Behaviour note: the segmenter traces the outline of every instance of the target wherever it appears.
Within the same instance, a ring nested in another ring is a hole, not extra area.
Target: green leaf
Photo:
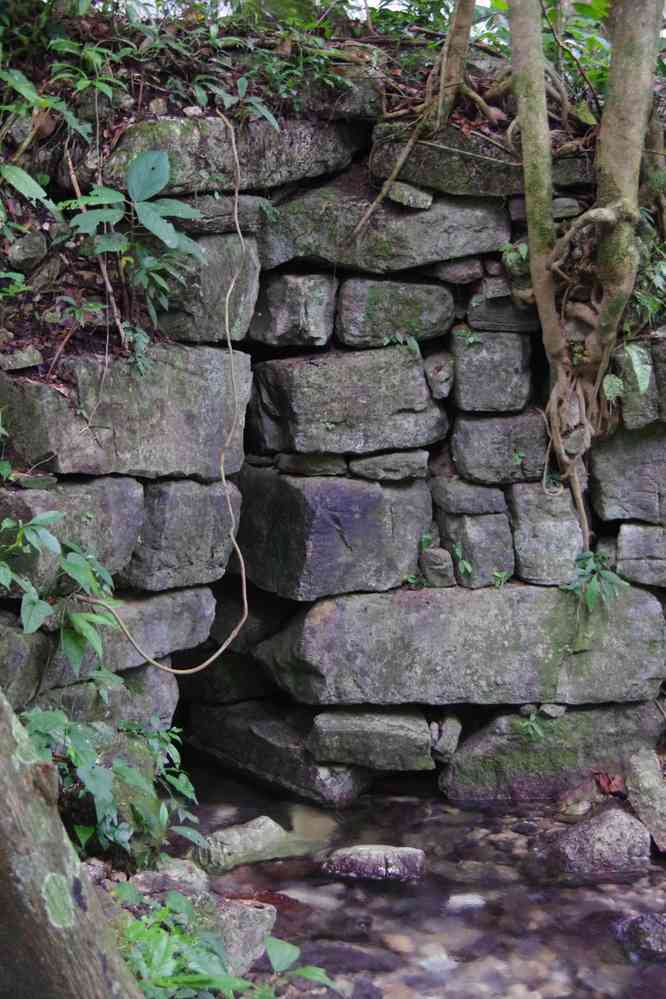
[[[10,86],[33,105],[40,101],[40,97],[32,82],[18,69],[8,69],[10,70],[0,71],[0,80],[2,80]]]
[[[95,826],[86,826],[74,825],[74,830],[82,850],[85,850],[87,844],[95,833]]]
[[[157,194],[165,187],[169,180],[170,174],[170,166],[167,153],[162,150],[154,150],[141,153],[133,159],[129,165],[127,175],[128,194],[134,203],[143,202]]]
[[[119,777],[128,785],[136,788],[151,796],[155,794],[154,786],[137,768],[132,766],[117,758],[113,761],[113,772]]]
[[[624,391],[624,383],[621,377],[611,374],[607,374],[603,380],[603,388],[606,399],[610,402],[613,402],[623,395]]]
[[[19,167],[12,164],[4,164],[0,166],[0,176],[13,187],[29,200],[34,202],[36,200],[44,201],[47,197],[47,193],[26,171]]]
[[[94,574],[91,566],[85,557],[75,552],[70,552],[60,563],[62,570],[79,584],[84,591],[90,595],[95,589],[96,583]]]
[[[597,605],[600,595],[600,585],[598,576],[595,573],[590,579],[588,584],[585,589],[585,603],[588,611],[592,613]]]
[[[163,198],[151,201],[152,207],[163,217],[174,217],[188,219],[199,219],[203,216],[200,210],[184,202],[174,199]]]
[[[200,263],[204,263],[206,259],[205,253],[201,246],[194,240],[190,238],[183,233],[178,233],[178,243],[176,248],[180,252],[196,258]]]
[[[182,826],[170,826],[170,832],[175,833],[193,842],[194,844],[204,848],[208,846],[207,838],[197,830],[190,827]]]
[[[11,462],[4,460],[0,460],[0,478],[6,481],[11,475],[13,470],[12,467]]]
[[[13,573],[9,566],[4,562],[0,562],[0,586],[9,589],[13,580]]]
[[[145,903],[145,898],[132,883],[126,882],[115,885],[112,890],[117,899],[122,903],[130,905],[137,906]]]
[[[92,189],[90,194],[80,199],[80,203],[84,203],[88,205],[101,204],[123,204],[125,200],[123,193],[117,190],[103,186],[97,186]]]
[[[106,223],[114,225],[121,221],[125,213],[122,209],[106,208],[101,208],[79,213],[71,219],[71,225],[77,229],[79,233],[90,235],[94,235],[99,225]]]
[[[301,966],[289,972],[289,976],[295,976],[303,978],[307,980],[323,984],[334,991],[342,994],[338,989],[335,984],[328,976],[324,969],[316,966]]]
[[[46,527],[59,522],[64,518],[64,513],[55,510],[53,511],[45,511],[34,516],[26,525],[32,527]]]
[[[574,110],[579,120],[588,125],[595,126],[598,124],[597,119],[590,109],[586,101],[582,101],[574,106]]]
[[[110,252],[123,254],[127,252],[129,245],[127,237],[120,233],[115,232],[107,234],[99,234],[94,237],[94,246],[96,253],[103,253]]]
[[[101,660],[103,656],[103,649],[102,638],[94,625],[87,619],[87,615],[71,611],[67,611],[67,617],[69,622],[77,633],[82,636],[93,649]]]
[[[652,364],[650,352],[637,344],[627,344],[624,348],[624,353],[634,375],[639,394],[644,394],[648,389],[652,372]]]
[[[55,555],[61,555],[61,546],[59,541],[51,532],[44,528],[38,528],[35,533],[37,534],[40,542],[40,546]]]
[[[81,663],[87,648],[87,643],[86,639],[72,628],[65,627],[61,629],[61,648],[72,668],[74,673],[78,677],[80,670]]]
[[[273,972],[277,974],[284,972],[296,962],[301,952],[299,948],[287,942],[271,936],[268,936],[266,940],[266,950]]]
[[[41,626],[53,613],[53,607],[41,599],[34,588],[24,593],[21,603],[21,621],[23,629],[26,634],[31,634],[37,631]]]
[[[280,126],[277,120],[267,106],[262,101],[257,98],[252,97],[247,100],[247,104],[253,107],[257,114],[267,120],[274,129],[278,131],[280,130]]]
[[[165,905],[174,913],[185,915],[189,920],[194,916],[194,907],[190,899],[178,891],[173,890],[168,892],[164,900]]]
[[[164,220],[159,213],[153,207],[150,203],[143,201],[134,204],[134,208],[139,221],[145,228],[151,232],[171,249],[177,249],[179,244],[179,236],[172,224]]]

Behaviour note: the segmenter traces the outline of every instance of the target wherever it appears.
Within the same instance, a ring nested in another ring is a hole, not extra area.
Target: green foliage
[[[545,738],[545,733],[535,711],[532,711],[528,718],[517,720],[516,726],[521,734],[533,741],[541,741]]]
[[[510,579],[512,574],[510,571],[505,571],[495,570],[492,575],[493,575],[494,584],[497,589],[501,589]]]
[[[608,557],[601,553],[588,551],[581,553],[575,560],[575,574],[572,580],[561,586],[562,590],[573,593],[577,597],[579,609],[591,615],[600,605],[608,610],[616,599],[628,588],[629,584],[609,568]]]
[[[481,343],[481,337],[477,334],[473,332],[467,326],[459,326],[454,329],[454,335],[465,343],[465,347],[471,347]]]
[[[461,543],[455,543],[452,548],[452,556],[459,574],[463,577],[468,577],[472,575],[473,571],[473,565],[464,557],[462,545]]]

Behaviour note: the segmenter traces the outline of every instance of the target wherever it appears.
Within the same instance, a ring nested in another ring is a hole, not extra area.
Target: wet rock
[[[247,466],[240,475],[240,487],[245,496],[237,541],[245,556],[248,577],[261,588],[295,600],[312,600],[323,595],[360,590],[385,590],[399,585],[406,576],[416,571],[419,539],[431,521],[431,504],[429,492],[424,482],[388,486],[340,477],[293,477]]]
[[[323,863],[322,868],[324,874],[357,880],[391,880],[405,882],[420,880],[423,876],[425,869],[425,853],[417,848],[373,845],[360,845],[334,850]]]
[[[323,600],[296,615],[283,631],[259,645],[254,654],[268,668],[278,684],[299,700],[314,704],[444,704],[469,702],[476,704],[524,703],[528,700],[571,704],[642,700],[656,697],[663,675],[663,619],[659,600],[644,591],[629,589],[614,602],[612,615],[594,616],[589,649],[573,653],[577,631],[574,596],[558,589],[508,584],[499,589],[401,589],[384,594],[352,594]],[[604,683],[599,685],[599,671],[603,671]]]
[[[516,560],[516,572],[519,577],[529,582],[541,585],[557,585],[568,581],[573,578],[575,571],[575,560],[583,548],[582,534],[569,489],[557,494],[546,493],[541,484],[514,484],[509,492]]]
[[[447,587],[456,585],[456,576],[454,563],[450,552],[443,548],[434,546],[428,548],[419,555],[419,570],[430,587]]]
[[[453,355],[444,350],[428,356],[424,361],[424,368],[426,376],[433,398],[438,399],[446,399],[450,394],[454,381],[454,362]]]
[[[496,145],[477,133],[467,134],[452,124],[434,134],[430,142],[417,144],[400,171],[398,179],[419,184],[448,194],[469,196],[488,195],[503,197],[523,191],[523,168],[512,153],[500,151]],[[371,160],[373,173],[382,180],[390,175],[404,147],[407,133],[402,125],[379,124],[375,129]],[[593,182],[593,167],[586,155],[555,159],[553,163],[553,179],[556,186],[569,186]]]
[[[142,486],[132,478],[115,477],[95,479],[80,483],[59,483],[49,490],[33,489],[17,491],[9,488],[0,488],[0,519],[10,518],[27,522],[37,515],[57,510],[64,515],[62,519],[47,529],[62,542],[70,541],[95,554],[109,572],[114,575],[126,566],[139,537],[144,515],[144,499]],[[60,575],[59,556],[45,549],[39,554],[25,554],[14,560],[13,564],[17,571],[29,577],[37,588],[45,592],[52,592]]]
[[[277,912],[274,906],[262,902],[214,898],[215,903],[211,912],[209,906],[203,926],[222,938],[227,965],[230,975],[243,976],[264,953],[266,938],[271,932],[276,922]]]
[[[281,274],[268,276],[262,286],[255,313],[248,333],[249,339],[273,346],[288,346],[321,347],[326,345],[333,334],[336,296],[338,280],[330,276],[317,274]]]
[[[348,471],[348,465],[346,460],[343,456],[330,454],[283,454],[277,454],[276,465],[279,471],[288,475],[321,476],[333,475],[338,476],[345,476]]]
[[[492,885],[517,883],[522,879],[521,872],[515,868],[508,865],[489,861],[461,860],[457,861],[437,860],[430,865],[429,870],[432,874],[449,882],[460,884],[480,885],[486,888]],[[454,911],[478,907],[469,904],[469,900],[463,905],[460,898],[465,896],[452,896],[456,900],[453,905],[447,907]]]
[[[230,362],[226,352],[213,348],[158,345],[148,348],[147,357],[153,362],[149,378],[142,378],[125,359],[112,359],[103,382],[104,358],[96,356],[66,358],[61,363],[62,370],[73,383],[71,400],[47,385],[0,374],[0,407],[14,448],[24,463],[67,474],[131,474],[146,478],[181,476],[219,480],[220,446],[232,424],[233,410]],[[242,463],[244,414],[251,387],[250,356],[236,351],[233,362],[238,394],[239,419],[236,432],[225,453],[225,469],[228,475],[239,470]],[[94,433],[80,413],[94,414]]]
[[[519,308],[512,300],[510,286],[502,277],[488,277],[483,280],[480,289],[470,300],[466,319],[472,329],[480,331],[509,332],[514,334],[536,332],[540,327],[538,314],[535,307]]]
[[[214,832],[206,837],[206,846],[199,846],[194,849],[195,862],[206,871],[213,874],[220,874],[244,864],[250,864],[285,856],[284,851],[290,836],[285,829],[267,816],[261,816],[251,821]]]
[[[568,712],[560,718],[538,720],[542,738],[531,738],[524,719],[515,715],[503,715],[463,742],[456,752],[449,771],[442,775],[440,784],[450,800],[462,807],[489,805],[506,807],[516,803],[554,801],[575,788],[582,788],[594,772],[623,775],[626,771],[627,752],[633,747],[653,746],[663,727],[663,719],[655,705],[649,703],[636,706],[588,709]]]
[[[533,872],[540,880],[574,885],[603,882],[632,880],[646,873],[650,866],[650,837],[648,832],[638,820],[619,808],[609,807],[602,812],[540,843],[536,851],[536,861]]]
[[[453,476],[444,474],[434,476],[430,481],[434,504],[447,514],[454,515],[476,515],[502,513],[507,513],[507,506],[503,491],[499,489],[472,484]]]
[[[663,501],[666,496],[666,425],[658,423],[637,431],[619,430],[610,439],[595,443],[591,453],[591,495],[595,511],[602,520],[636,519],[654,524],[666,523],[666,508]]]
[[[424,450],[391,452],[365,458],[354,459],[349,462],[349,469],[352,475],[373,481],[399,481],[408,479],[425,478],[427,473],[429,453]]]
[[[352,268],[367,273],[389,273],[478,253],[497,251],[510,237],[508,214],[498,202],[474,197],[464,199],[436,198],[430,210],[413,212],[386,201],[375,213],[372,224],[360,240],[351,239],[352,233],[377,193],[369,185],[364,167],[359,166],[326,185],[309,191],[280,206],[278,219],[263,229],[260,236],[260,254],[263,266],[269,269],[297,259],[321,262]]]
[[[627,918],[621,921],[617,928],[617,934],[618,938],[628,951],[631,957],[649,961],[666,961],[666,915],[655,913],[643,913],[643,914]]]
[[[545,424],[541,413],[536,410],[529,410],[516,416],[488,417],[458,416],[456,420],[451,444],[453,457],[460,475],[475,482],[493,485],[503,485],[524,481],[538,481],[542,476],[547,443]]]
[[[626,768],[625,781],[628,801],[641,822],[649,831],[658,850],[666,852],[666,787],[660,759],[651,747],[644,746],[629,755]]]
[[[191,481],[161,482],[147,484],[145,488],[144,521],[140,539],[129,564],[122,572],[123,583],[135,588],[156,591],[211,582],[223,577],[232,551],[230,505],[237,525],[241,506],[241,494],[233,483],[202,484]]]
[[[420,210],[426,210],[430,208],[433,202],[434,197],[432,193],[420,189],[404,182],[396,181],[391,186],[388,192],[387,197],[393,202],[404,206],[408,208]]]
[[[132,876],[129,881],[139,891],[146,894],[151,894],[171,890],[183,890],[187,892],[200,893],[205,892],[209,886],[209,879],[207,874],[191,860],[171,857],[157,861],[155,870],[142,871]]]
[[[430,273],[440,280],[453,284],[467,284],[482,279],[484,272],[481,260],[477,257],[470,256],[435,264],[431,269]]]
[[[387,713],[371,712],[358,709],[352,711],[326,712],[316,715],[306,746],[317,761],[355,764],[378,770],[424,770],[435,769],[430,751],[431,745],[429,728],[423,714],[418,711],[405,711],[398,713]]]
[[[474,342],[467,342],[465,338],[457,336],[453,337],[453,353],[455,365],[454,399],[459,408],[466,411],[483,412],[500,412],[522,410],[531,396],[531,339],[519,333],[503,332],[479,332],[474,334]]]
[[[457,749],[462,731],[462,724],[457,717],[450,715],[438,722],[431,723],[432,745],[432,753],[435,759],[444,764],[450,763]]]
[[[28,273],[36,267],[45,257],[48,251],[48,246],[46,238],[41,232],[32,232],[20,237],[10,244],[7,253],[7,260],[11,270]]]
[[[506,514],[489,514],[477,516],[440,514],[438,520],[443,545],[452,553],[458,584],[472,589],[496,585],[496,573],[514,575],[514,552],[510,524]]]
[[[394,971],[403,963],[400,957],[380,948],[336,941],[319,940],[306,942],[301,949],[300,962],[325,968],[330,977],[342,973],[352,973],[360,971],[383,973]]]
[[[303,709],[286,709],[265,705],[260,702],[246,702],[229,707],[192,706],[190,730],[192,744],[213,757],[224,765],[277,785],[306,798],[328,806],[343,807],[350,804],[369,784],[367,772],[355,767],[318,765],[305,748],[311,724],[311,713]]]
[[[539,714],[547,718],[554,719],[560,718],[566,713],[567,709],[566,705],[556,704],[541,704],[538,710]]]
[[[25,348],[16,350],[9,354],[0,354],[0,369],[6,371],[19,370],[43,364],[44,358],[42,352],[31,346]]]
[[[346,353],[335,352],[315,357],[303,357],[263,362],[255,367],[255,391],[248,415],[250,441],[257,451],[317,452],[362,454],[377,451],[420,447],[443,438],[448,430],[447,414],[431,398],[425,378],[422,360],[403,345],[374,351]],[[331,385],[337,386],[334,393],[330,392]]]
[[[666,530],[660,526],[650,526],[642,524],[621,524],[617,542],[616,569],[619,574],[630,581],[651,586],[666,586]]]
[[[169,311],[160,315],[159,324],[162,331],[175,340],[198,343],[226,342],[225,310],[228,291],[234,277],[238,274],[229,303],[229,330],[232,341],[242,341],[249,329],[258,295],[260,267],[255,239],[246,238],[244,248],[236,235],[216,236],[200,237],[198,244],[205,257],[203,264],[190,264],[185,284],[174,282],[169,297]]]
[[[389,343],[392,337],[412,337],[418,340],[425,340],[444,335],[452,325],[454,317],[454,305],[452,293],[443,286],[390,281],[380,281],[353,278],[342,281],[338,302],[336,322],[336,338],[349,347],[381,347]]]
[[[235,160],[229,131],[220,118],[208,117],[189,119],[163,117],[158,121],[143,121],[130,125],[106,162],[103,182],[113,187],[125,187],[127,166],[135,156],[147,150],[161,149],[168,152],[171,170],[169,183],[161,194],[177,194],[212,191],[234,191]],[[239,161],[241,165],[240,190],[268,188],[333,172],[347,166],[364,141],[364,132],[347,125],[302,119],[283,120],[279,132],[263,119],[248,123],[236,137]],[[83,177],[89,164],[84,161],[82,168]]]

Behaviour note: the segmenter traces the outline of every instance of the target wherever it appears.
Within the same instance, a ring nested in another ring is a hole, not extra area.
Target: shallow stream
[[[614,926],[622,916],[648,912],[666,912],[666,867],[655,863],[648,876],[630,884],[543,888],[528,880],[521,869],[533,838],[555,824],[551,816],[533,813],[493,815],[460,811],[438,796],[433,783],[405,779],[360,799],[352,808],[338,814],[271,794],[203,767],[192,771],[199,794],[201,829],[206,833],[266,814],[307,842],[307,856],[243,866],[213,879],[214,890],[229,896],[260,899],[276,906],[279,915],[274,934],[302,947],[303,963],[319,965],[341,982],[352,999],[476,999],[495,996],[504,999],[554,999],[571,996],[577,999],[666,999],[666,967],[631,962],[614,936]],[[416,884],[332,880],[322,875],[316,857],[322,849],[360,844],[418,846],[426,852],[428,874]],[[328,990],[304,982],[302,988],[291,987],[287,995],[332,995]]]

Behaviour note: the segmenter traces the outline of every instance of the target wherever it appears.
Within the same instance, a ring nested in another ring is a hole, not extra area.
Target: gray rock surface
[[[467,284],[482,279],[484,272],[482,262],[478,257],[471,256],[435,264],[431,269],[430,274],[442,281],[454,284]]]
[[[324,874],[356,880],[390,880],[404,882],[420,880],[425,872],[425,855],[422,850],[412,847],[405,847],[364,844],[335,850],[327,858],[322,866]]]
[[[445,704],[467,702],[477,704],[523,703],[528,701],[578,704],[649,699],[657,694],[663,675],[664,625],[659,601],[648,593],[631,588],[614,603],[612,616],[595,615],[590,622],[590,648],[573,653],[577,630],[574,596],[556,589],[508,584],[499,589],[401,589],[385,594],[355,594],[324,600],[298,614],[282,632],[258,646],[255,654],[282,687],[299,700],[314,704]]]
[[[617,540],[616,569],[623,577],[633,582],[651,586],[666,586],[666,530],[661,526],[630,523],[622,523]]]
[[[282,453],[277,455],[276,462],[277,469],[281,472],[288,475],[317,476],[342,476],[347,475],[349,468],[346,460],[342,455],[314,453],[310,454],[296,454]]]
[[[350,277],[342,282],[338,300],[336,320],[336,338],[349,347],[372,347],[385,346],[394,337],[413,337],[417,340],[425,340],[444,335],[452,325],[454,317],[454,305],[452,293],[442,285],[370,280]]]
[[[650,836],[644,826],[634,817],[617,807],[611,807],[542,843],[538,849],[535,870],[540,880],[562,884],[574,885],[632,880],[645,874],[650,868]]]
[[[452,555],[458,584],[471,589],[496,585],[495,573],[514,575],[514,547],[509,520],[506,514],[486,514],[478,516],[438,514],[438,522],[443,544]]]
[[[528,582],[540,585],[559,585],[572,579],[575,573],[575,560],[583,548],[582,534],[569,489],[554,495],[545,493],[542,484],[515,484],[510,488],[509,493],[516,561],[516,574]]]
[[[229,647],[229,652],[241,654],[249,653],[256,644],[278,632],[295,612],[300,609],[297,604],[261,590],[248,583],[248,606],[247,617],[238,635],[234,638]],[[211,638],[221,644],[225,641],[240,620],[242,609],[241,590],[238,580],[229,578],[212,587],[216,602],[215,617],[211,630]]]
[[[322,274],[279,274],[267,276],[262,285],[256,309],[248,333],[249,339],[273,346],[290,346],[321,347],[326,345],[333,334],[336,297],[338,282],[336,278]]]
[[[430,208],[433,202],[433,194],[403,182],[395,181],[391,186],[388,192],[387,197],[396,204],[400,204],[408,208],[419,210],[426,210]]]
[[[629,917],[621,921],[617,929],[617,935],[633,959],[663,962],[666,958],[666,915],[659,913],[648,912]]]
[[[649,338],[638,341],[633,347],[649,372],[648,388],[641,392],[634,366],[627,352],[622,347],[617,353],[615,358],[618,373],[623,380],[622,409],[622,419],[626,428],[632,430],[641,428],[658,420],[663,420],[666,415],[666,328],[662,327]]]
[[[651,746],[646,745],[631,753],[627,759],[625,781],[628,801],[637,816],[648,830],[658,850],[662,852],[666,852],[666,787],[660,758]]]
[[[129,564],[122,573],[123,584],[134,588],[155,591],[207,583],[220,579],[224,574],[232,551],[231,524],[227,499],[228,494],[237,526],[241,507],[241,495],[234,483],[227,483],[226,490],[222,483],[203,484],[187,480],[150,483],[145,486],[145,516],[140,538]]]
[[[542,414],[537,410],[529,410],[518,415],[498,417],[457,416],[451,443],[453,457],[460,475],[474,482],[495,485],[507,485],[513,482],[536,481],[542,477],[547,443],[546,429]]]
[[[208,928],[222,938],[229,974],[242,977],[255,963],[264,954],[266,939],[271,933],[277,919],[277,911],[274,906],[254,899],[250,901],[215,897],[215,918],[210,920]]]
[[[7,254],[8,269],[28,273],[36,267],[45,257],[48,251],[48,245],[45,235],[40,232],[29,232],[10,243]]]
[[[206,846],[197,846],[193,852],[195,861],[210,874],[220,874],[243,864],[249,864],[282,857],[289,838],[288,832],[268,816],[260,816],[248,822],[213,832],[206,837]]]
[[[448,430],[447,414],[431,398],[425,378],[422,360],[405,346],[395,346],[369,352],[335,352],[315,357],[303,357],[263,362],[255,366],[255,389],[248,413],[250,446],[259,452],[276,451],[317,452],[362,454],[377,451],[420,447],[443,438]]]
[[[325,262],[356,269],[362,272],[382,274],[435,263],[475,253],[497,251],[510,237],[508,214],[498,201],[476,198],[458,199],[438,197],[428,211],[414,212],[386,201],[376,212],[370,226],[362,239],[352,240],[352,233],[377,193],[369,185],[363,167],[357,167],[327,185],[309,191],[280,206],[278,219],[263,229],[260,238],[260,256],[264,267],[269,269],[297,259]]]
[[[462,337],[454,336],[452,345],[455,368],[454,399],[460,409],[473,412],[506,412],[522,410],[529,400],[531,392],[531,376],[530,365],[532,349],[530,337],[520,333],[504,332],[478,332],[468,341]]]
[[[147,120],[130,125],[106,162],[103,182],[113,187],[124,187],[128,165],[135,156],[147,150],[161,149],[168,153],[171,168],[169,185],[160,193],[181,194],[212,191],[233,191],[235,163],[230,133],[222,120],[216,117],[186,118],[161,117],[158,121]],[[347,166],[364,141],[363,131],[347,125],[302,118],[282,121],[279,132],[263,119],[248,123],[236,136],[238,159],[241,165],[240,190],[268,188],[333,172]],[[82,176],[93,165],[94,156],[90,153],[82,165]]]
[[[236,234],[203,236],[197,241],[205,256],[205,263],[189,264],[190,271],[183,285],[173,281],[169,299],[169,311],[161,314],[159,320],[161,330],[173,339],[197,343],[226,342],[225,310],[228,291],[234,277],[238,274],[229,304],[229,328],[232,341],[242,340],[250,327],[259,290],[259,276],[260,268],[256,241],[248,236],[243,249]]]
[[[162,345],[149,348],[147,354],[153,362],[149,377],[142,378],[126,360],[112,360],[103,383],[104,358],[100,356],[76,357],[60,362],[62,371],[73,381],[69,399],[46,384],[0,375],[0,407],[14,448],[24,463],[66,474],[133,474],[141,477],[186,476],[218,480],[221,447],[233,421],[233,403],[230,360],[224,351],[213,348]],[[238,393],[239,418],[236,433],[224,455],[227,475],[237,471],[242,464],[244,414],[251,387],[250,357],[235,351],[233,361]],[[89,428],[81,413],[93,415],[93,426]]]
[[[453,385],[455,372],[453,355],[447,351],[440,351],[427,357],[424,361],[424,368],[426,376],[433,398],[438,399],[446,399],[450,394]]]
[[[308,749],[318,762],[345,763],[354,764],[376,770],[398,770],[413,771],[435,769],[430,751],[431,744],[429,727],[422,712],[415,710],[396,712],[380,712],[357,709],[352,711],[322,712],[316,716],[307,743]]]
[[[419,560],[419,570],[429,587],[447,587],[456,585],[456,579],[455,568],[452,556],[446,549],[437,546],[433,546],[420,553]]]
[[[192,235],[227,234],[236,232],[236,227],[233,196],[225,196],[205,194],[181,199],[199,211],[201,217],[193,220],[189,219],[180,221],[180,227]],[[238,201],[238,221],[244,236],[257,232],[265,222],[276,210],[269,199],[252,195],[240,195]]]
[[[507,506],[504,494],[500,489],[477,485],[465,481],[457,477],[444,474],[432,476],[430,483],[434,504],[447,514],[466,514],[475,515],[507,512]]]
[[[0,520],[7,518],[27,522],[37,515],[56,510],[64,514],[63,519],[47,528],[61,543],[70,541],[93,553],[111,574],[116,574],[126,566],[139,537],[144,515],[143,487],[133,479],[121,477],[107,477],[75,483],[61,482],[51,489],[21,490],[0,487]],[[17,571],[29,577],[37,588],[46,592],[53,592],[59,573],[59,557],[45,549],[39,554],[24,554],[12,562]]]
[[[538,314],[534,307],[520,308],[514,304],[510,296],[510,288],[503,279],[491,277],[482,282],[480,291],[471,298],[467,314],[467,320],[470,326],[476,330],[518,333],[536,332],[540,329]]]
[[[431,521],[431,502],[429,492],[424,482],[387,486],[346,478],[285,476],[269,469],[258,469],[248,466],[241,472],[240,485],[244,498],[238,541],[245,555],[248,577],[261,588],[295,600],[313,600],[320,596],[357,590],[384,590],[400,585],[404,577],[416,571],[419,539]]]
[[[338,807],[349,805],[369,784],[367,772],[356,767],[319,765],[306,750],[306,740],[311,724],[311,712],[298,708],[286,710],[282,707],[271,707],[258,702],[246,702],[229,707],[192,706],[189,741],[224,765],[259,778],[323,805]]]
[[[462,724],[456,716],[449,715],[439,721],[431,722],[432,754],[435,759],[444,764],[449,764],[453,758],[459,744],[462,731]]]
[[[507,807],[526,802],[555,802],[568,791],[581,785],[595,772],[622,774],[626,772],[627,753],[641,746],[654,746],[663,726],[663,719],[655,704],[647,704],[570,710],[558,719],[538,719],[543,738],[531,738],[521,715],[502,715],[460,744],[448,772],[442,775],[440,784],[450,800],[462,807],[490,806]]]
[[[27,634],[23,631],[19,616],[3,609],[0,613],[0,687],[13,708],[18,711],[24,709],[40,690],[44,667],[52,651],[52,644],[48,636],[42,632]]]
[[[349,463],[349,470],[352,475],[373,481],[398,481],[417,478],[425,478],[427,473],[429,454],[424,450],[391,452],[365,458],[352,459]]]
[[[664,524],[666,520],[666,425],[655,424],[637,431],[619,430],[609,439],[595,443],[591,453],[590,477],[592,502],[597,515],[603,520],[633,519],[655,524]]]

